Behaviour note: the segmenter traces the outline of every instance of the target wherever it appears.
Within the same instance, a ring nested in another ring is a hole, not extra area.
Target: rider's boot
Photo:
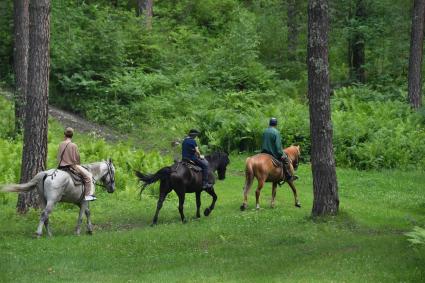
[[[290,164],[284,164],[284,166],[283,167],[285,171],[286,181],[294,181],[295,179],[291,172],[290,168]]]

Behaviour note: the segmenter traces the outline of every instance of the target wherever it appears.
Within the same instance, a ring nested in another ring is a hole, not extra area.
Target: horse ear
[[[109,158],[109,162],[112,163],[112,158]]]

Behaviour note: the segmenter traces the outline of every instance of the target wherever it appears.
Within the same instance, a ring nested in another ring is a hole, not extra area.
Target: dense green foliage
[[[146,148],[162,149],[174,140],[179,140],[189,128],[197,127],[202,130],[201,142],[209,149],[221,148],[230,151],[258,151],[262,131],[271,116],[277,116],[285,145],[297,143],[302,147],[303,160],[309,161],[310,140],[306,86],[306,3],[298,3],[297,23],[299,32],[296,58],[289,58],[287,51],[287,8],[284,0],[244,1],[240,0],[176,1],[155,1],[154,8],[153,30],[145,30],[143,18],[135,16],[134,1],[121,1],[117,8],[110,5],[110,1],[92,1],[52,0],[51,87],[50,102],[81,114],[94,121],[111,125],[123,131],[137,134]],[[330,61],[335,149],[337,164],[361,169],[376,168],[414,168],[425,169],[425,149],[422,142],[425,134],[424,111],[412,113],[406,105],[406,76],[409,41],[410,7],[405,1],[365,1],[367,14],[365,19],[355,19],[355,1],[331,1]],[[352,84],[347,63],[348,42],[355,33],[362,33],[365,43],[367,85]],[[5,39],[0,45],[0,64],[8,67],[0,70],[7,81],[11,61],[11,4],[1,19],[0,33]]]

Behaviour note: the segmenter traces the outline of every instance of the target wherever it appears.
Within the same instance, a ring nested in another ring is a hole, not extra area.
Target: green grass
[[[322,220],[311,220],[312,194],[311,171],[308,165],[302,165],[299,170],[300,180],[296,182],[303,208],[295,208],[292,193],[287,185],[278,189],[276,208],[270,209],[271,188],[269,184],[262,190],[260,211],[254,210],[254,187],[249,196],[249,209],[243,213],[239,211],[242,198],[244,156],[232,156],[227,178],[216,186],[218,197],[216,208],[210,216],[195,220],[195,200],[193,194],[186,197],[185,212],[190,222],[181,225],[177,208],[177,199],[173,193],[166,201],[160,214],[159,225],[153,228],[149,227],[155,209],[156,199],[147,191],[139,201],[136,187],[128,187],[111,195],[99,191],[99,200],[92,204],[92,215],[96,233],[92,236],[85,235],[78,237],[73,235],[78,209],[61,203],[51,214],[51,224],[54,234],[53,238],[32,239],[32,235],[38,222],[39,212],[33,211],[24,216],[15,215],[15,195],[8,195],[0,200],[0,282],[152,282],[385,282],[425,282],[425,250],[413,248],[406,239],[405,232],[409,231],[416,225],[425,226],[425,196],[423,192],[425,177],[422,172],[383,171],[369,172],[339,169],[340,215]],[[202,208],[210,204],[210,197],[203,193]]]

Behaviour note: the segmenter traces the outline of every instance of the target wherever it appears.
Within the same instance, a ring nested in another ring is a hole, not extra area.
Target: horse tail
[[[251,159],[251,157],[249,157],[246,159],[245,176],[245,183],[244,190],[248,187],[250,187],[253,181],[254,175],[253,164],[254,163],[250,161]]]
[[[141,195],[145,188],[150,185],[160,180],[162,181],[166,181],[168,180],[171,173],[171,167],[164,167],[156,172],[155,174],[144,174],[141,172],[136,170],[135,173],[136,175],[143,184],[141,189],[140,194]]]
[[[21,184],[10,184],[2,186],[0,186],[0,191],[5,192],[27,192],[32,190],[35,189],[40,180],[43,179],[46,174],[47,173],[41,172],[40,172],[32,179],[29,182]]]

